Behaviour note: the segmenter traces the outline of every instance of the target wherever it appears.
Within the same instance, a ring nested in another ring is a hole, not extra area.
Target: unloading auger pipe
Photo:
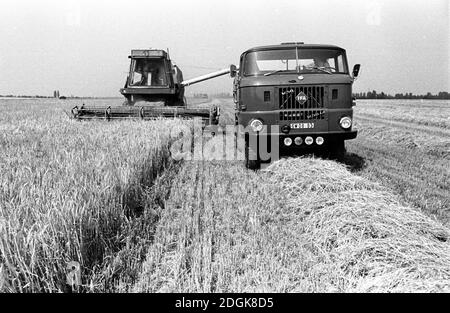
[[[182,87],[183,86],[188,86],[207,80],[224,75],[229,74],[233,77],[235,76],[237,70],[236,66],[232,65],[229,66],[231,67],[214,72],[201,76],[187,80],[181,82]]]

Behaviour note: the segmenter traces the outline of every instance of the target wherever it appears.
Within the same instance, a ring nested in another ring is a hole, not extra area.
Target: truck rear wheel
[[[256,147],[250,147],[248,134],[245,137],[245,166],[249,169],[253,170],[257,170],[260,169],[261,163],[257,151]]]

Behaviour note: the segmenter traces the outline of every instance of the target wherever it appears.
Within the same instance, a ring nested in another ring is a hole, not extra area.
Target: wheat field
[[[170,148],[174,139],[168,130],[190,125],[189,121],[176,120],[96,122],[80,122],[68,119],[64,112],[77,101],[27,100],[0,100],[0,292],[67,292],[66,277],[68,261],[78,261],[81,266],[81,287],[78,292],[439,292],[450,292],[450,232],[448,228],[448,186],[447,121],[440,116],[427,124],[422,120],[412,121],[416,113],[393,122],[409,124],[410,137],[392,130],[398,124],[380,129],[379,119],[393,119],[399,108],[392,104],[391,116],[373,116],[371,103],[361,104],[356,114],[361,136],[348,146],[347,165],[310,156],[283,159],[258,172],[246,170],[241,161],[177,161],[172,158]],[[221,122],[226,125],[231,117],[229,101],[221,101],[224,111]],[[417,131],[423,127],[432,129],[432,133]],[[399,155],[411,156],[406,163]],[[412,163],[416,171],[405,171]]]

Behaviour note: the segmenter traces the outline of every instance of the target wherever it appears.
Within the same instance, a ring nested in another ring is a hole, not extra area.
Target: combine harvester
[[[162,50],[150,49],[148,50],[132,50],[129,58],[131,59],[130,70],[124,88],[120,89],[121,94],[127,99],[122,106],[110,106],[106,107],[92,106],[87,107],[83,103],[82,107],[75,106],[71,111],[73,118],[81,120],[102,118],[108,120],[130,118],[136,118],[147,120],[162,118],[186,118],[201,117],[205,125],[217,125],[219,120],[220,108],[214,105],[209,108],[187,107],[184,95],[185,87],[210,79],[228,74],[233,78],[237,71],[236,66],[232,65],[228,68],[205,75],[184,81],[182,72],[177,66],[173,64],[167,51]]]

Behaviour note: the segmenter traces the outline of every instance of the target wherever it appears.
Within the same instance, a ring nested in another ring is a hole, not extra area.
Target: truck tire
[[[328,150],[329,148],[329,155],[330,159],[336,160],[339,161],[343,161],[346,153],[345,142],[345,141],[341,139],[331,142],[330,144]]]
[[[245,164],[246,168],[253,170],[257,170],[260,169],[261,163],[258,153],[249,145],[249,139],[247,135],[245,137]],[[255,157],[256,154],[256,159]]]

